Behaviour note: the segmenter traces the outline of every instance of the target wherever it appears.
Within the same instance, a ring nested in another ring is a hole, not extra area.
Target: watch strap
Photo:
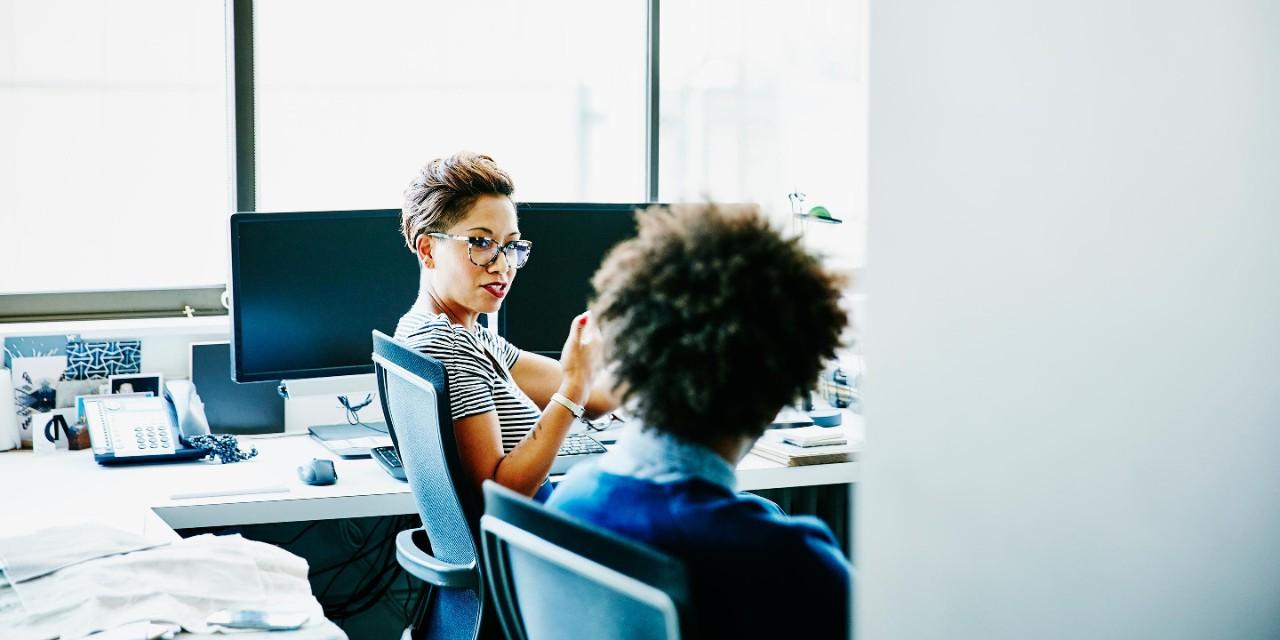
[[[583,419],[585,408],[581,405],[574,402],[562,394],[557,392],[550,399],[559,404],[568,410],[573,415],[575,419]]]

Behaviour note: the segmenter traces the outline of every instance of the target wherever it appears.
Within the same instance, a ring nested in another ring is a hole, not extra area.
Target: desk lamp
[[[786,196],[790,202],[793,215],[801,222],[800,234],[803,235],[803,224],[806,219],[827,224],[842,224],[843,220],[833,217],[826,207],[819,205],[809,208],[807,213],[804,209],[805,192],[793,191]]]
[[[826,207],[818,205],[805,209],[806,194],[797,190],[787,194],[793,216],[797,226],[796,233],[803,239],[805,232],[805,221],[811,221],[826,224],[842,224],[842,220],[834,217]],[[824,407],[815,406],[813,399],[814,391],[810,390],[803,393],[799,399],[799,409],[803,411],[814,424],[821,426],[838,426],[842,422],[840,409],[829,405]],[[786,424],[781,417],[774,424]],[[786,426],[801,426],[798,424],[789,424]]]

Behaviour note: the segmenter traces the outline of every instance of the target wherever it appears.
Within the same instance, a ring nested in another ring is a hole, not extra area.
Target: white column
[[[868,441],[859,493],[857,628],[860,638],[1255,638],[1280,636],[1280,4],[1271,0],[1204,2],[1168,0],[891,0],[871,3],[870,174],[866,417]]]

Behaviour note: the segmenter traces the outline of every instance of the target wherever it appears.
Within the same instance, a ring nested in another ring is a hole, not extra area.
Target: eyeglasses
[[[596,432],[602,432],[626,424],[626,420],[615,413],[611,413],[606,417],[600,418],[594,421],[583,420],[589,429]]]
[[[505,255],[508,264],[511,268],[520,269],[526,264],[531,253],[532,242],[528,240],[515,240],[501,245],[494,239],[481,236],[467,236],[434,232],[426,234],[432,237],[462,241],[467,243],[468,257],[473,264],[480,267],[486,268],[495,263],[500,253]]]

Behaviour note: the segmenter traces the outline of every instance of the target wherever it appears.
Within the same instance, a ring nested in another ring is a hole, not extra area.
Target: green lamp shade
[[[815,206],[809,210],[808,214],[802,214],[802,217],[810,218],[816,221],[831,224],[839,224],[843,221],[833,217],[829,211],[824,206]]]

